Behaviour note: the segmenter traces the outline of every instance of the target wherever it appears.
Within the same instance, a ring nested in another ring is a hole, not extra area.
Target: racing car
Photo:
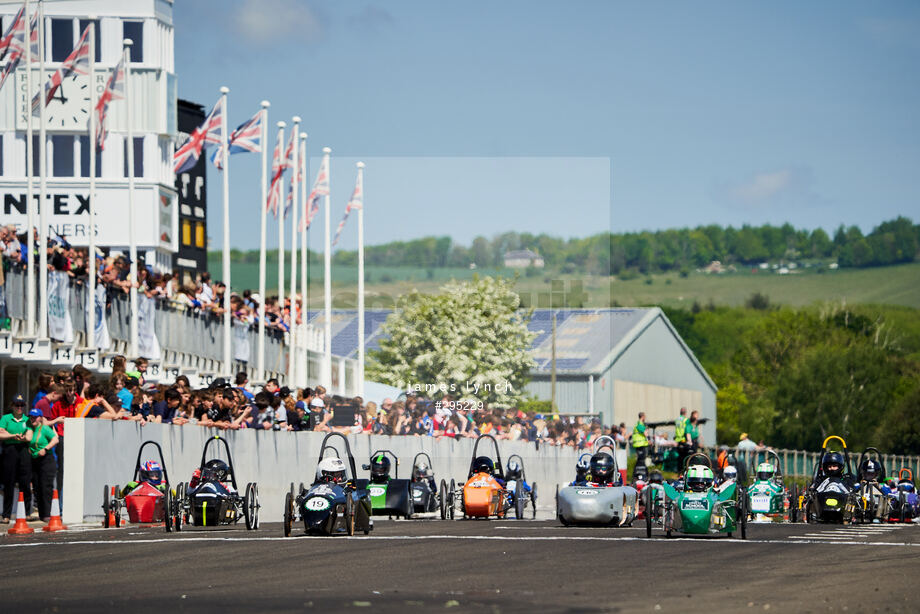
[[[849,524],[852,520],[857,504],[857,495],[855,491],[855,479],[852,472],[846,442],[838,436],[827,436],[823,443],[821,457],[815,465],[811,481],[806,488],[802,501],[802,516],[806,523],[838,523]],[[841,451],[828,446],[835,441],[840,443]]]
[[[537,483],[527,483],[523,460],[520,455],[514,454],[509,457],[506,469],[505,476],[507,480],[506,487],[512,494],[512,506],[517,508],[517,482],[521,483],[521,495],[524,499],[522,507],[525,509],[530,505],[532,512],[532,518],[536,518]]]
[[[886,471],[881,453],[875,447],[869,447],[864,450],[859,459],[857,466],[858,493],[856,506],[853,521],[867,523],[888,521],[890,507],[888,498],[883,487],[886,476]]]
[[[645,500],[646,536],[652,537],[654,525],[664,530],[666,537],[671,537],[673,531],[692,535],[725,534],[730,538],[735,531],[740,529],[741,538],[746,539],[746,516],[744,487],[736,482],[726,484],[720,489],[716,488],[711,459],[704,454],[696,453],[687,458],[686,469],[683,475],[683,488],[679,489],[669,483],[647,485],[643,492]],[[658,498],[652,494],[660,490]]]
[[[575,525],[594,525],[629,526],[636,516],[638,493],[634,487],[622,484],[622,477],[615,459],[616,444],[610,436],[604,436],[597,439],[594,443],[586,481],[573,483],[556,491],[556,517],[564,526]]]
[[[167,493],[171,491],[162,450],[157,442],[147,440],[139,446],[133,479],[123,487],[105,485],[103,499],[103,528],[118,527],[122,524],[123,510],[127,512],[130,523],[160,523],[166,520],[168,507],[167,502]],[[141,461],[146,446],[155,446],[160,462],[153,460]]]
[[[912,471],[907,468],[899,469],[897,485],[889,491],[890,509],[888,517],[888,522],[912,522],[920,516],[920,504],[913,479]]]
[[[485,434],[478,437],[474,446],[468,477],[462,487],[457,488],[453,479],[446,493],[445,511],[448,517],[453,518],[458,507],[464,518],[505,518],[508,511],[514,507],[515,518],[523,518],[524,508],[523,483],[516,480],[513,492],[507,489],[497,441],[491,435]],[[478,455],[478,447],[483,440],[491,441],[495,452],[495,460],[485,455]]]
[[[432,462],[430,456],[424,452],[420,452],[414,457],[413,462],[410,487],[411,496],[414,514],[439,512],[440,504],[440,497],[432,470]]]
[[[414,504],[411,493],[411,480],[398,478],[399,459],[391,450],[378,450],[373,453],[368,464],[363,465],[363,469],[370,472],[370,479],[356,479],[356,489],[361,490],[368,490],[372,507],[372,513],[376,515],[400,516],[409,519],[414,511]],[[395,469],[393,478],[389,475],[391,467]],[[391,464],[390,457],[396,462]]]
[[[167,532],[174,530],[181,531],[183,524],[205,527],[236,524],[244,518],[247,531],[259,529],[259,511],[260,507],[257,484],[252,482],[247,484],[243,494],[239,493],[234,466],[228,442],[222,437],[215,435],[207,440],[203,448],[200,466],[193,474],[191,482],[178,485],[174,501],[167,490],[167,514],[165,524]],[[208,458],[209,445],[222,442],[227,461],[216,456]]]
[[[309,490],[301,484],[298,492],[286,492],[284,503],[283,531],[285,537],[290,537],[295,522],[303,521],[307,535],[325,535],[346,534],[350,536],[361,530],[366,536],[373,528],[371,497],[367,490],[357,487],[355,464],[347,437],[339,433],[329,433],[324,437],[321,447],[314,480]],[[342,438],[347,463],[330,441],[334,437]],[[327,450],[334,454],[326,457]]]
[[[782,520],[786,515],[791,522],[797,522],[798,502],[798,493],[797,486],[793,482],[789,487],[785,483],[780,458],[773,450],[767,450],[767,460],[758,464],[756,468],[754,482],[746,488],[747,496],[747,511],[750,520]]]

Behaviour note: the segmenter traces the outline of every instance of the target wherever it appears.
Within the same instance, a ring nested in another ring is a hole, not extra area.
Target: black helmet
[[[229,467],[226,462],[219,459],[212,459],[205,464],[205,467],[202,473],[202,477],[206,479],[211,479],[219,481],[225,481],[229,473]]]
[[[493,474],[494,470],[494,462],[489,457],[483,456],[478,456],[473,463],[473,472],[478,473],[482,472],[486,473]]]
[[[643,464],[636,464],[634,468],[633,475],[633,481],[642,481],[647,482],[649,475],[647,466]]]
[[[839,477],[842,475],[844,464],[844,460],[843,455],[839,452],[827,452],[822,459],[822,469],[825,475],[829,477]]]
[[[372,478],[388,478],[391,465],[391,462],[389,458],[386,454],[381,453],[374,456],[371,460],[371,474]]]
[[[662,474],[658,471],[653,471],[649,476],[648,483],[663,484],[663,478]]]
[[[516,460],[512,460],[508,463],[506,475],[506,480],[516,480],[521,478],[522,474],[522,468],[520,463]]]
[[[579,459],[576,464],[576,482],[585,481],[588,473],[590,470],[590,459],[587,454],[583,454]]]
[[[600,452],[593,455],[590,462],[590,468],[591,478],[593,482],[604,483],[612,482],[615,465],[615,461],[611,455],[605,452]]]
[[[860,475],[863,480],[870,481],[875,481],[881,478],[881,467],[877,460],[871,459],[865,459],[860,467]]]

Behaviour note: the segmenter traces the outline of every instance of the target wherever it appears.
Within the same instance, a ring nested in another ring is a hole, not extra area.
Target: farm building
[[[716,386],[659,307],[631,309],[536,309],[529,324],[530,330],[537,333],[531,349],[536,365],[527,389],[539,399],[551,399],[552,339],[552,314],[556,313],[556,398],[559,411],[567,413],[599,413],[605,425],[624,422],[631,427],[639,411],[645,411],[649,422],[675,420],[680,408],[697,409],[709,422],[701,429],[706,444],[715,443]],[[357,351],[357,319],[354,310],[335,310],[333,318],[332,354],[353,358]],[[367,350],[378,349],[381,336],[380,327],[390,312],[386,310],[374,310],[366,312],[365,341]],[[322,312],[310,312],[311,319],[314,325],[321,323]]]

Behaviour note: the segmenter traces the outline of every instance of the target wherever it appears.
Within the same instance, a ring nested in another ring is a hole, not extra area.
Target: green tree
[[[380,350],[369,353],[368,376],[378,381],[403,388],[419,386],[433,398],[442,398],[446,394],[465,400],[480,401],[493,406],[511,406],[526,398],[523,389],[534,363],[528,352],[534,334],[526,329],[531,312],[519,312],[520,298],[512,289],[513,280],[477,276],[470,282],[446,284],[437,295],[410,294],[403,307],[389,316],[382,328],[386,338],[380,342]],[[479,386],[478,391],[467,385]]]

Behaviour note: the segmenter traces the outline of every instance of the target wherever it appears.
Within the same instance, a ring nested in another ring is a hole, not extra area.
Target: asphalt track
[[[392,521],[379,519],[370,537],[283,537],[280,523],[264,523],[259,531],[249,532],[242,527],[166,534],[162,528],[82,529],[24,537],[0,536],[0,582],[4,612],[138,611],[163,613],[201,611],[506,612],[917,612],[920,599],[920,525],[833,526],[827,525],[749,525],[747,541],[722,537],[646,539],[645,528],[566,528],[551,520],[493,521]]]

